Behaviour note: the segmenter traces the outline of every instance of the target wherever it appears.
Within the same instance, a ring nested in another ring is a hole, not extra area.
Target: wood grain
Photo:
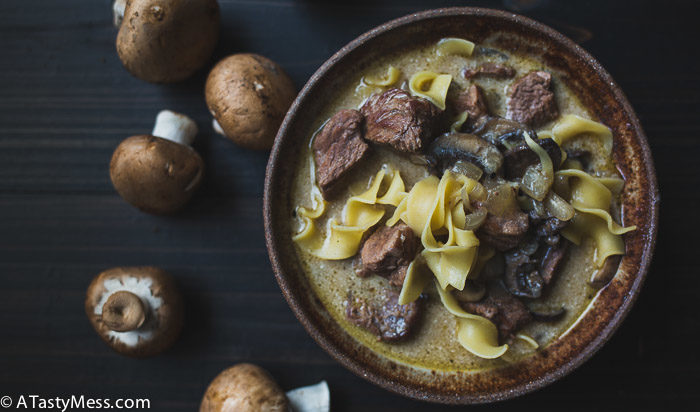
[[[326,379],[330,384],[334,411],[430,411],[455,409],[403,399],[371,385],[338,365],[313,342],[288,309],[269,268],[262,231],[261,198],[267,154],[243,150],[213,134],[203,97],[204,71],[182,84],[162,86],[148,84],[129,76],[116,57],[109,0],[3,0],[0,4],[0,304],[0,396],[33,393],[48,397],[74,394],[107,398],[150,397],[153,410],[194,411],[207,384],[220,370],[236,362],[249,361],[267,367],[286,389]],[[700,335],[700,316],[695,303],[700,292],[695,235],[700,229],[700,161],[700,95],[697,6],[694,2],[537,1],[532,9],[522,1],[366,1],[341,3],[283,0],[222,1],[222,32],[215,59],[234,52],[248,51],[263,54],[281,63],[299,87],[338,48],[377,24],[418,10],[460,4],[515,8],[579,40],[612,74],[636,108],[652,146],[661,188],[661,227],[654,262],[642,295],[622,327],[596,356],[571,375],[537,393],[495,405],[469,408],[475,410],[659,410],[684,410],[700,400],[696,386],[700,365],[696,343]],[[136,360],[115,355],[96,337],[83,313],[84,292],[91,278],[106,267],[141,264],[158,265],[171,272],[182,286],[188,309],[184,335],[172,350],[154,359]],[[195,146],[207,161],[206,182],[183,214],[167,218],[144,215],[123,202],[111,188],[107,167],[112,151],[123,138],[150,130],[155,114],[164,107],[187,113],[199,123],[201,133]]]

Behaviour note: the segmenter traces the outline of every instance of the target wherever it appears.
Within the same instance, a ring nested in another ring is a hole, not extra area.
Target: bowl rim
[[[538,390],[569,374],[589,359],[609,340],[630,311],[639,294],[648,272],[657,238],[660,197],[654,164],[647,138],[636,114],[625,95],[612,77],[592,55],[567,37],[552,28],[525,16],[501,10],[476,7],[451,7],[426,10],[406,15],[384,23],[362,34],[344,46],[321,65],[309,79],[292,104],[279,129],[267,165],[264,188],[263,210],[266,244],[275,277],[284,296],[297,319],[316,342],[337,361],[356,375],[391,392],[414,399],[449,404],[479,404],[506,400]],[[539,376],[535,380],[519,383],[514,387],[485,395],[461,394],[446,396],[421,389],[410,389],[362,367],[361,363],[338,348],[317,325],[307,319],[285,275],[273,234],[272,190],[276,176],[276,165],[283,156],[281,152],[282,140],[305,99],[314,89],[317,84],[337,63],[370,40],[395,29],[433,18],[459,16],[488,17],[506,20],[510,23],[523,26],[547,37],[584,61],[593,68],[602,81],[609,85],[609,89],[628,115],[631,122],[630,126],[641,147],[641,158],[646,167],[648,184],[647,193],[651,208],[651,219],[643,247],[639,265],[636,269],[635,278],[629,290],[629,298],[623,301],[613,316],[598,335],[564,364]]]

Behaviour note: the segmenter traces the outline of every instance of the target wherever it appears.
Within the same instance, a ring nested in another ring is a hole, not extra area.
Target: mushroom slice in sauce
[[[479,166],[487,175],[495,174],[500,171],[504,158],[496,146],[481,138],[473,134],[461,133],[449,133],[441,136],[434,141],[431,145],[428,152],[428,157],[438,170],[443,171],[451,167],[458,161],[465,161]]]

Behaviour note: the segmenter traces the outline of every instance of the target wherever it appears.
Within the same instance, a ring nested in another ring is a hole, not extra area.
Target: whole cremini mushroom
[[[206,81],[205,92],[207,105],[214,118],[214,129],[243,147],[258,150],[267,150],[271,148],[278,129],[285,115],[296,95],[296,90],[292,81],[279,65],[265,57],[254,54],[236,54],[227,57],[219,62],[211,71]]]
[[[126,201],[145,212],[157,214],[168,214],[177,211],[189,200],[201,182],[204,171],[204,161],[190,145],[197,133],[197,125],[187,116],[166,110],[159,113],[151,135],[138,135],[130,137],[120,143],[113,154],[110,164],[110,176],[115,189]]]
[[[181,330],[183,321],[183,308],[181,296],[172,278],[167,272],[155,267],[118,267],[104,271],[94,278],[87,290],[85,305],[86,313],[93,327],[104,341],[117,352],[128,356],[143,357],[155,355],[167,349],[175,342]]]
[[[200,412],[289,412],[289,402],[284,392],[269,374],[263,369],[253,364],[243,363],[229,368],[220,373],[210,384],[207,389],[200,405]]]
[[[218,3],[214,0],[116,0],[113,6],[115,25],[120,26],[116,42],[116,46],[120,59],[127,70],[135,76],[143,80],[156,83],[167,83],[179,81],[189,77],[206,63],[214,50],[218,36],[220,15]]]

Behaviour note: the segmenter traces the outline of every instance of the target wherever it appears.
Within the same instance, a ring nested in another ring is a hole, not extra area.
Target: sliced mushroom
[[[135,76],[143,80],[156,83],[167,83],[179,81],[189,77],[206,63],[214,51],[219,31],[219,7],[216,0],[172,0],[168,1],[154,0],[116,0],[113,6],[114,23],[120,27],[116,43],[117,52],[126,69]]]
[[[477,129],[473,131],[474,134],[503,149],[506,150],[519,144],[524,141],[524,134],[527,133],[534,139],[536,135],[535,131],[523,124],[515,121],[497,117],[493,117],[484,123]]]
[[[443,171],[452,167],[457,161],[464,161],[472,163],[482,168],[485,173],[489,175],[499,173],[504,158],[496,146],[483,139],[473,134],[459,133],[449,133],[441,136],[434,141],[431,145],[428,152],[428,157],[430,161],[438,170]]]
[[[506,253],[505,256],[506,268],[503,280],[508,291],[515,296],[530,298],[539,298],[545,285],[544,281],[535,264],[527,253],[521,250],[514,250]]]
[[[566,312],[566,308],[562,307],[556,310],[545,311],[540,309],[534,309],[530,308],[530,312],[534,320],[542,322],[552,322],[560,320]]]
[[[110,163],[110,177],[115,188],[122,198],[134,206],[148,213],[161,214],[173,213],[183,207],[196,190],[201,182],[204,170],[204,161],[190,145],[197,133],[197,126],[191,119],[184,115],[168,111],[161,111],[157,116],[155,126],[151,135],[138,135],[127,138],[116,148]]]
[[[606,259],[602,267],[596,270],[592,275],[589,282],[592,286],[597,288],[601,288],[608,284],[614,277],[617,272],[618,267],[621,261],[621,256],[610,256],[606,258]]]
[[[94,328],[103,340],[114,350],[125,355],[139,357],[151,356],[162,352],[172,346],[179,335],[183,321],[182,299],[173,279],[164,271],[155,267],[118,267],[101,272],[88,287],[85,305],[86,314]]]
[[[562,263],[568,249],[568,241],[564,240],[557,244],[548,246],[545,250],[540,260],[539,269],[545,285],[549,285]]]

